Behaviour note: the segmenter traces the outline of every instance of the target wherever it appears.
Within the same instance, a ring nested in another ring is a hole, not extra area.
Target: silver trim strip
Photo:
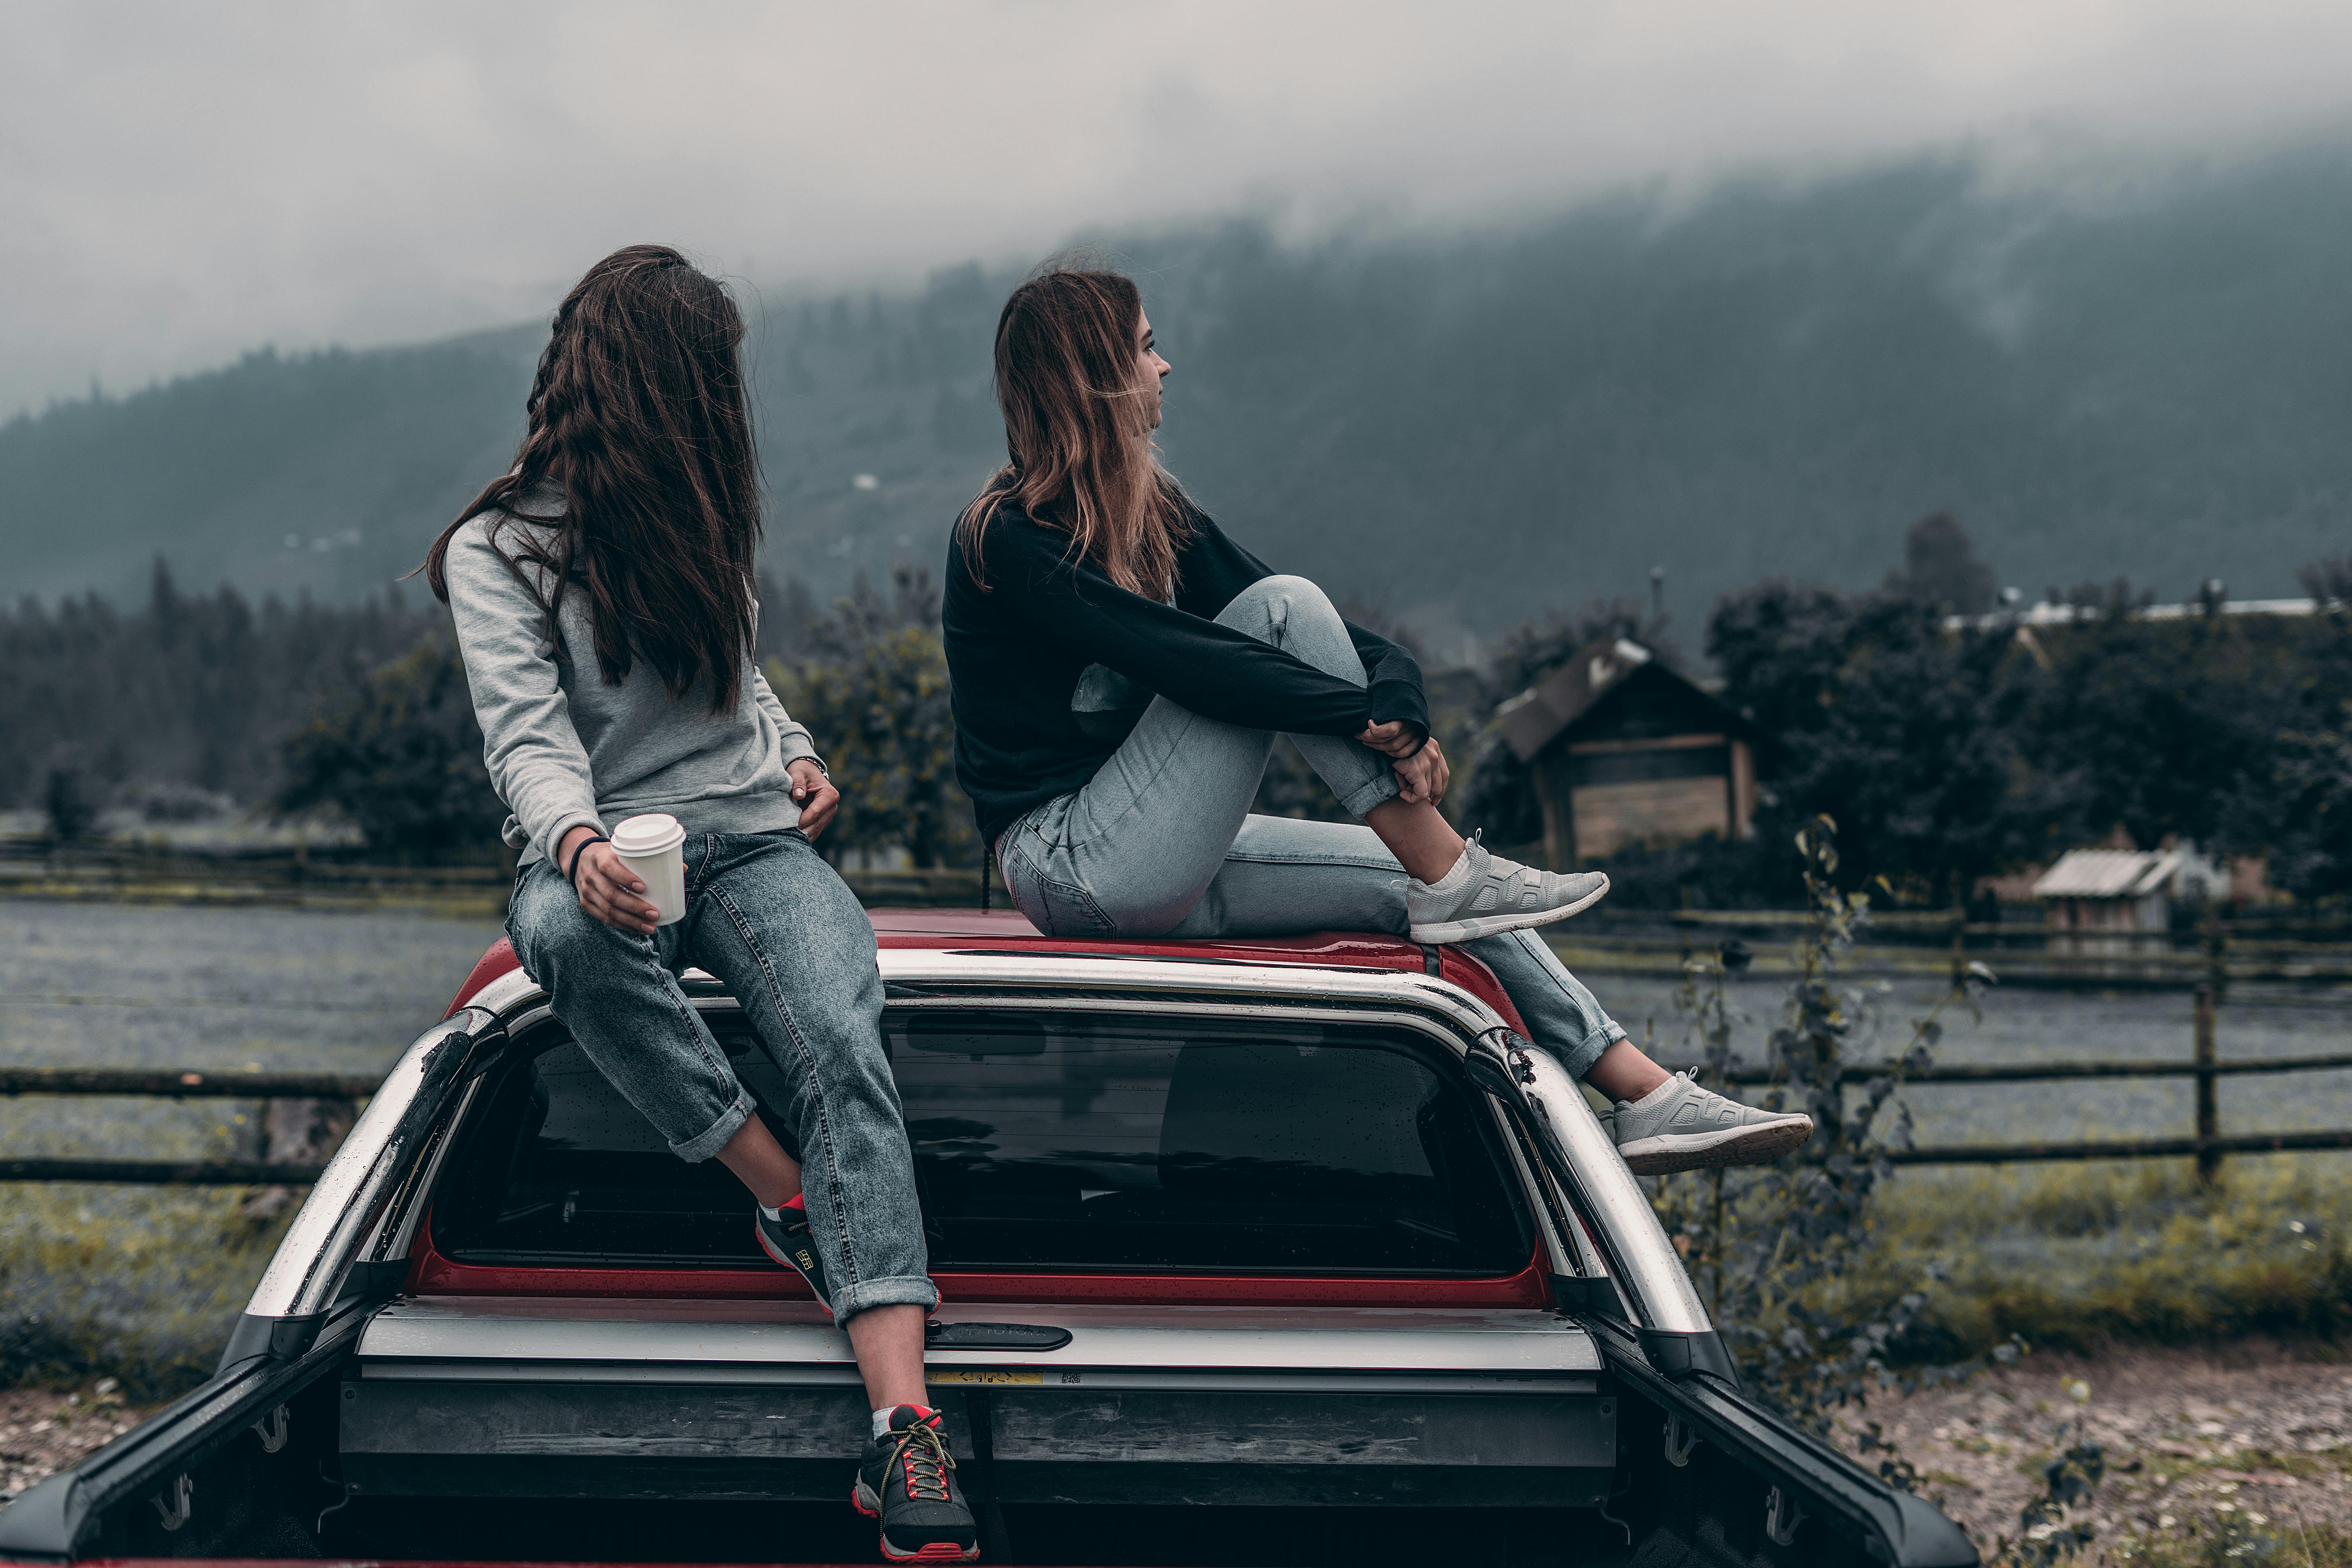
[[[468,1006],[418,1036],[386,1076],[294,1219],[251,1297],[247,1314],[259,1318],[303,1318],[326,1309],[364,1239],[376,1230],[389,1204],[440,1121],[479,1040],[498,1021],[489,1010]]]
[[[484,1084],[478,1076],[466,1083],[450,1112],[430,1131],[431,1145],[412,1179],[404,1185],[387,1211],[372,1241],[362,1249],[371,1260],[385,1261],[406,1258],[457,1137],[456,1133]]]
[[[1564,1395],[1598,1393],[1596,1375],[1569,1373],[1541,1378],[1510,1374],[1321,1373],[1309,1370],[1160,1372],[1144,1369],[1008,1364],[1001,1361],[970,1370],[1017,1374],[1013,1377],[928,1378],[934,1388],[974,1387],[1081,1393],[1110,1390]],[[854,1366],[794,1363],[780,1365],[677,1364],[654,1363],[447,1362],[364,1363],[359,1373],[363,1381],[550,1384],[652,1384],[673,1387],[716,1386],[856,1387],[862,1382]],[[927,1370],[965,1372],[963,1365],[927,1356]]]
[[[1486,1102],[1521,1190],[1529,1196],[1543,1246],[1547,1268],[1556,1275],[1605,1277],[1606,1271],[1572,1234],[1575,1228],[1565,1200],[1538,1164],[1509,1110],[1486,1094]]]
[[[469,1007],[488,1011],[505,1020],[508,1014],[528,997],[545,1001],[546,993],[527,973],[518,968],[486,984],[468,1003]]]
[[[927,1351],[927,1365],[978,1369],[1093,1367],[1182,1373],[1260,1373],[1401,1375],[1451,1373],[1535,1378],[1602,1370],[1600,1349],[1582,1327],[1541,1310],[1190,1307],[976,1303],[942,1310],[939,1321],[1041,1323],[1068,1331],[1071,1342],[1054,1352]],[[703,1367],[851,1367],[848,1338],[803,1302],[561,1301],[537,1299],[442,1297],[396,1302],[377,1312],[362,1331],[355,1354],[367,1369],[420,1362],[531,1363],[558,1377],[568,1364],[637,1363],[668,1367],[674,1378],[691,1382]]]
[[[1414,972],[1328,970],[1301,965],[1202,963],[1151,959],[1078,960],[917,950],[883,950],[881,970],[887,984],[908,985],[927,983],[1003,989],[1013,993],[1050,988],[1073,1001],[1118,993],[1191,994],[1226,996],[1241,991],[1263,998],[1314,1003],[1372,1002],[1413,1006],[1445,1016],[1474,1036],[1501,1020],[1465,990]],[[894,995],[893,1005],[919,1005],[925,998]]]
[[[1578,1085],[1547,1052],[1517,1043],[1500,1053],[1528,1109],[1540,1143],[1577,1207],[1591,1218],[1611,1257],[1612,1276],[1631,1293],[1643,1326],[1679,1332],[1711,1332],[1712,1323],[1647,1196],[1620,1156]],[[1480,1048],[1496,1049],[1489,1041]]]

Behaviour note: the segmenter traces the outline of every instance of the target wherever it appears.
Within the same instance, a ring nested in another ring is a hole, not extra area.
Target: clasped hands
[[[1358,742],[1390,758],[1402,787],[1400,798],[1410,803],[1435,805],[1442,801],[1451,775],[1441,748],[1433,733],[1420,741],[1415,728],[1397,720],[1369,726],[1354,737]]]

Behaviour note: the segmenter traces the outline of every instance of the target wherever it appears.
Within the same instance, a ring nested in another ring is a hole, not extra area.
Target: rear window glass
[[[913,1151],[934,1269],[1497,1276],[1523,1268],[1533,1245],[1490,1113],[1446,1051],[1411,1031],[1364,1026],[1150,1019],[1056,1013],[901,1010],[885,1026]],[[654,1131],[568,1041],[504,1069],[481,1104],[436,1210],[436,1237],[449,1255],[467,1261],[728,1266],[761,1263],[742,1190],[717,1162],[690,1166],[671,1156]],[[740,1077],[763,1108],[784,1102],[780,1072],[732,1021],[720,1032]],[[767,1117],[789,1149],[790,1131]]]

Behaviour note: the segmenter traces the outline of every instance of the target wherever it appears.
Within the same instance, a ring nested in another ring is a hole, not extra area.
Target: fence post
[[[2206,1142],[2196,1154],[2199,1184],[2210,1187],[2218,1179],[2221,1155],[2209,1142],[2219,1137],[2216,1063],[2216,1007],[2227,981],[2225,936],[2209,910],[2200,924],[2199,935],[2206,955],[2206,976],[2195,989],[2194,1037],[2196,1136]]]
[[[2196,1136],[2202,1142],[2219,1137],[2216,1091],[2215,1005],[2214,989],[2210,983],[2200,983],[2195,991],[2195,1105]],[[2200,1147],[2196,1156],[2200,1184],[2211,1185],[2217,1178],[2221,1161],[2220,1152],[2209,1146]]]
[[[325,1165],[356,1122],[356,1106],[349,1100],[272,1098],[265,1100],[261,1121],[261,1156],[263,1163]],[[289,1185],[271,1185],[250,1192],[241,1208],[248,1219],[266,1220],[299,1203],[301,1194]]]

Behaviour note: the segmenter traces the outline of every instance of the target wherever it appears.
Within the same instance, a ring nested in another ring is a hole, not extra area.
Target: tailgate
[[[931,1322],[928,1375],[955,1449],[1005,1501],[1589,1506],[1605,1497],[1615,1451],[1615,1402],[1589,1334],[1553,1313],[1522,1310],[993,1305],[942,1309]],[[366,1494],[837,1500],[867,1431],[866,1405],[845,1338],[811,1303],[558,1300],[471,1297],[409,1300],[383,1309],[364,1332],[341,1405],[343,1477]]]

